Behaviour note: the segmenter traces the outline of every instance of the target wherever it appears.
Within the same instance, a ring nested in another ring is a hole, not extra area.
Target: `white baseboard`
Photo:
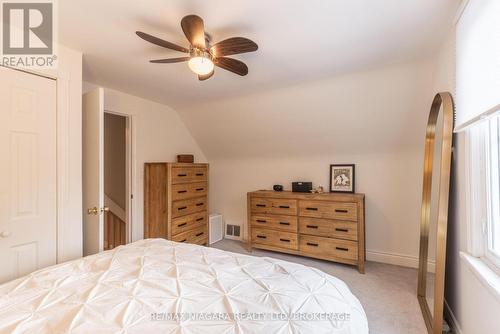
[[[391,253],[375,251],[371,251],[367,250],[366,255],[368,261],[372,261],[377,262],[401,266],[413,268],[418,268],[419,264],[419,259],[418,257],[399,254],[395,253]],[[429,260],[428,265],[428,272],[435,272],[435,262]]]
[[[242,237],[238,237],[225,234],[224,237],[226,239],[234,240],[239,241],[243,241]]]
[[[448,322],[448,324],[453,331],[453,333],[459,334],[463,334],[463,333],[459,324],[453,312],[449,306],[445,298],[444,303],[444,311],[445,317]]]

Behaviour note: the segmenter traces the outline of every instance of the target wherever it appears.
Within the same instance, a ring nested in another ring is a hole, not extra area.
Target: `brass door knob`
[[[100,209],[101,213],[107,212],[110,211],[109,207],[105,206],[104,207]]]
[[[92,207],[94,208],[88,208],[87,211],[88,215],[98,215],[99,213],[99,211],[97,207]]]

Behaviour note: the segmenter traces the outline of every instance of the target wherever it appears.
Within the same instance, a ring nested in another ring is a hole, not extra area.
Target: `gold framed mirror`
[[[434,334],[441,334],[443,319],[446,247],[449,195],[451,171],[454,109],[453,99],[450,93],[445,92],[436,94],[431,107],[426,132],[423,179],[423,188],[420,233],[420,241],[418,283],[417,296],[428,332]]]

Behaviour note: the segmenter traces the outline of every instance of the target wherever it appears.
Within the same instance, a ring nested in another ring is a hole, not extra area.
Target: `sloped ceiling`
[[[156,0],[143,1],[103,0],[59,0],[59,24],[60,43],[84,52],[84,80],[160,102],[178,108],[191,104],[255,93],[298,84],[305,81],[318,80],[341,74],[421,57],[433,53],[451,25],[460,0],[349,0],[270,0],[266,1],[246,0]],[[150,59],[179,56],[179,53],[148,44],[133,34],[138,29],[182,45],[188,45],[180,27],[180,19],[186,14],[198,14],[204,18],[206,29],[217,41],[233,36],[242,36],[250,38],[259,44],[259,52],[236,56],[248,64],[251,73],[246,77],[240,77],[219,69],[214,77],[206,82],[199,82],[185,63],[160,65],[147,63]]]
[[[339,157],[360,154],[370,155],[383,153],[418,152],[422,149],[426,120],[433,93],[431,88],[433,73],[432,60],[395,65],[374,70],[355,73],[246,96],[204,103],[179,110],[182,118],[209,160],[220,159],[256,159],[325,156]]]

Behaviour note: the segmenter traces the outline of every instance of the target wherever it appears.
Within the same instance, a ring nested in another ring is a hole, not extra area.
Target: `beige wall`
[[[105,113],[104,122],[104,193],[124,210],[126,209],[126,126],[127,126],[125,117],[108,113]]]
[[[213,102],[181,110],[181,116],[201,146],[211,164],[210,210],[223,213],[226,223],[246,226],[246,192],[260,189],[269,189],[277,182],[289,189],[293,180],[311,181],[328,189],[330,163],[356,163],[356,190],[366,194],[366,227],[368,258],[376,260],[412,266],[417,266],[424,138],[427,114],[431,101],[430,84],[432,80],[432,69],[429,62],[415,62],[387,67],[239,98]]]

